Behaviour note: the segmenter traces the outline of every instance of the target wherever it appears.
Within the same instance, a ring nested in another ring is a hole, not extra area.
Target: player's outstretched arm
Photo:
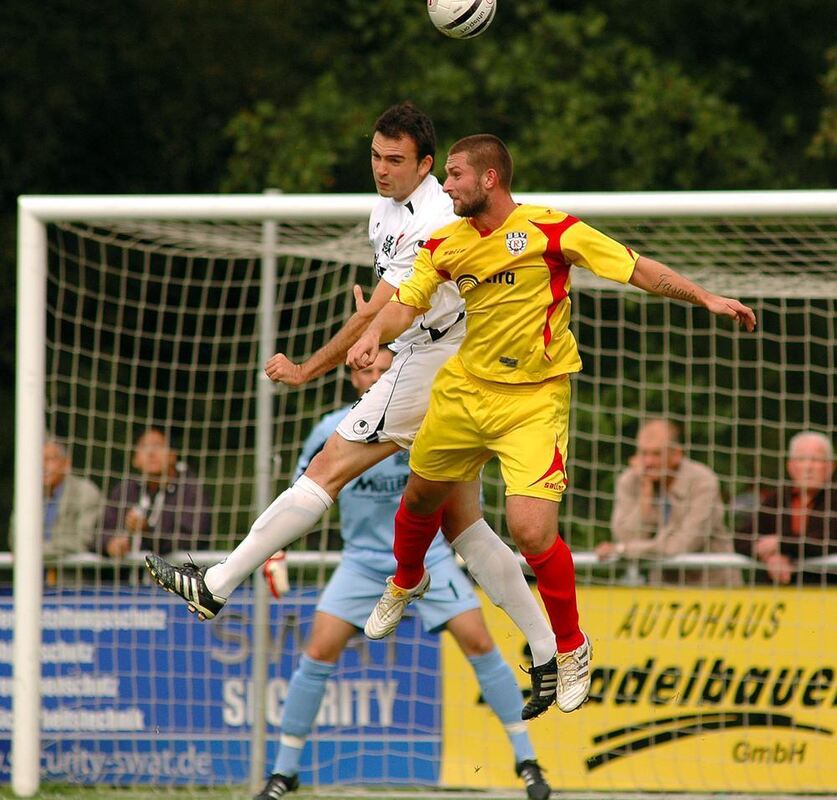
[[[282,353],[277,353],[268,360],[265,367],[265,374],[273,381],[292,386],[299,386],[329,371],[344,361],[348,350],[358,339],[378,313],[387,303],[395,291],[395,287],[385,281],[380,280],[368,302],[364,300],[361,288],[355,284],[353,289],[356,305],[356,311],[332,339],[305,361],[300,364],[294,363]]]
[[[372,323],[354,345],[349,349],[346,359],[346,364],[353,369],[362,369],[373,363],[377,355],[381,341],[390,342],[411,325],[416,316],[423,310],[397,302],[389,302],[377,315]]]
[[[662,263],[640,256],[637,261],[629,283],[648,292],[692,303],[706,308],[711,313],[732,318],[748,331],[753,331],[756,325],[756,319],[753,310],[734,299],[723,297],[709,292]]]

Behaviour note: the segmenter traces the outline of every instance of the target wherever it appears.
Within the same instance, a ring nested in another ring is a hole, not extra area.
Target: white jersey
[[[380,198],[373,209],[369,221],[369,237],[374,253],[374,264],[377,277],[397,288],[412,272],[413,262],[420,248],[435,230],[457,219],[451,201],[436,178],[429,174],[407,199],[400,202],[390,198]],[[389,348],[397,352],[412,343],[427,344],[442,338],[455,323],[464,316],[464,303],[455,284],[449,281],[442,284],[432,296],[430,310],[416,318],[414,322]],[[460,325],[455,332],[464,336],[464,328]]]

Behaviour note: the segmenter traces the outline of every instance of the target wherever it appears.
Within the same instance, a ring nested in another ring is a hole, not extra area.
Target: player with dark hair
[[[396,451],[410,447],[425,413],[435,372],[458,350],[465,334],[464,305],[453,283],[444,283],[436,288],[427,306],[389,347],[395,353],[392,368],[351,408],[300,477],[257,518],[245,539],[220,563],[203,570],[192,564],[173,566],[155,554],[146,558],[149,570],[161,586],[180,595],[201,618],[210,619],[220,611],[232,591],[264,561],[308,532],[331,507],[343,486]],[[455,218],[450,199],[431,172],[435,151],[435,136],[431,120],[411,103],[403,103],[386,110],[375,123],[371,146],[371,170],[380,199],[369,217],[369,235],[378,282],[367,304],[358,286],[354,287],[359,309],[326,345],[301,364],[292,363],[282,352],[267,362],[266,374],[275,381],[298,387],[343,362],[348,350],[412,270],[414,258],[432,231]],[[527,638],[535,667],[547,663],[555,652],[554,637],[526,582],[514,553],[492,530],[481,515],[479,476],[475,474],[470,481],[455,487],[443,511],[439,527],[488,596],[511,617]]]
[[[391,107],[384,112],[375,123],[374,132],[387,139],[398,140],[405,136],[409,137],[415,145],[417,159],[420,164],[427,156],[435,160],[436,143],[435,130],[431,119],[411,102],[407,101]],[[382,193],[382,197],[389,196]]]
[[[578,708],[589,694],[591,645],[579,626],[572,555],[558,534],[558,507],[566,486],[571,374],[582,368],[577,346],[569,327],[571,265],[581,266],[603,276],[654,293],[699,304],[715,314],[731,317],[750,331],[756,326],[753,311],[737,301],[712,294],[660,263],[641,256],[570,215],[550,208],[517,204],[510,195],[511,158],[503,142],[491,135],[462,138],[449,150],[444,187],[460,219],[434,232],[420,251],[412,274],[349,352],[347,364],[360,368],[374,360],[381,341],[389,341],[414,323],[440,285],[455,283],[465,301],[469,327],[458,353],[438,373],[431,391],[430,406],[410,452],[411,474],[394,524],[397,570],[364,628],[370,638],[382,638],[394,630],[408,601],[427,591],[429,580],[423,560],[450,495],[460,483],[473,481],[490,457],[498,456],[506,488],[506,521],[512,537],[534,573],[557,643],[557,657],[531,670],[534,691],[523,714],[537,715],[555,701],[563,712]]]

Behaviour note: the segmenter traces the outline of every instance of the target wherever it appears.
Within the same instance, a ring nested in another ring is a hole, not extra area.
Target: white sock
[[[221,562],[209,568],[205,575],[206,586],[213,594],[225,598],[250,574],[278,550],[284,549],[311,529],[333,504],[332,498],[317,483],[303,475],[291,486],[278,496],[253,524],[244,540]]]
[[[494,532],[482,517],[463,531],[452,543],[454,550],[462,557],[470,573],[492,601],[508,615],[526,638],[531,649],[534,666],[546,663],[556,652],[555,635],[535,599],[526,581],[515,553]]]

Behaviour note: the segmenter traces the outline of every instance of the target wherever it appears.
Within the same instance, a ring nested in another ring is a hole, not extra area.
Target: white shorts
[[[391,366],[374,385],[359,398],[339,424],[336,430],[339,435],[348,441],[370,443],[390,440],[405,450],[411,446],[427,410],[431,387],[436,374],[443,364],[458,351],[465,331],[465,320],[460,320],[446,332],[442,339],[428,344],[410,344],[395,355]]]

